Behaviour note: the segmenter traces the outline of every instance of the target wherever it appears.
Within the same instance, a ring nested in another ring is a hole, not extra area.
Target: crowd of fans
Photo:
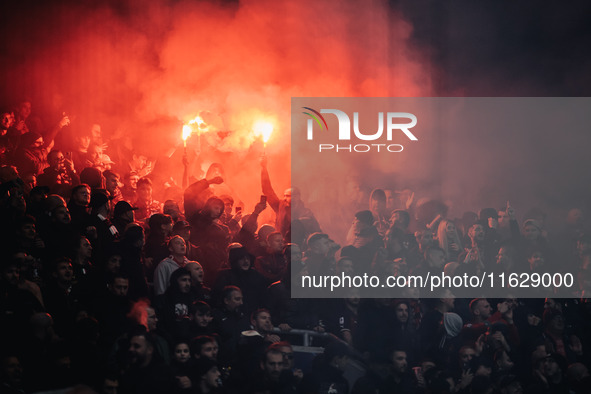
[[[5,393],[30,393],[54,390],[108,393],[493,393],[587,393],[591,388],[588,368],[591,327],[591,313],[582,286],[568,299],[554,299],[550,288],[536,298],[461,299],[448,292],[445,298],[361,299],[354,290],[337,299],[291,299],[292,274],[370,273],[394,275],[405,273],[476,271],[537,272],[551,265],[576,274],[579,283],[587,283],[591,240],[580,209],[571,210],[562,231],[548,235],[542,212],[534,210],[523,215],[521,227],[510,203],[500,209],[487,208],[455,220],[446,217],[445,206],[418,206],[412,193],[378,189],[372,191],[368,209],[354,213],[346,244],[342,248],[325,233],[294,187],[279,197],[273,189],[264,158],[261,163],[261,188],[263,196],[250,213],[224,184],[222,165],[213,165],[206,177],[179,191],[165,190],[150,179],[151,164],[144,159],[122,155],[113,142],[109,148],[97,124],[66,139],[61,133],[72,121],[64,114],[49,128],[33,115],[30,100],[3,110],[0,134],[1,296],[1,388]],[[313,347],[304,347],[293,330],[315,332]],[[275,223],[259,223],[259,215],[270,207],[275,213]],[[157,198],[175,196],[160,204]],[[323,349],[315,358],[311,349]]]

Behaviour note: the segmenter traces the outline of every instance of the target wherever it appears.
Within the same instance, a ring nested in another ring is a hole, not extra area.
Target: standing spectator
[[[119,174],[111,170],[107,170],[102,173],[105,179],[105,188],[107,191],[114,204],[118,203],[119,201],[123,201],[123,197],[122,193],[120,189],[120,178]]]
[[[184,268],[179,268],[170,275],[168,287],[163,295],[156,297],[155,304],[158,314],[161,318],[162,327],[177,340],[183,339],[186,332],[188,332],[191,323],[190,310],[191,306],[196,299],[194,295],[191,291],[191,274]]]
[[[71,194],[72,188],[80,183],[79,177],[74,169],[74,166],[71,160],[65,158],[62,152],[58,150],[52,150],[47,156],[48,167],[37,178],[37,185],[49,187],[50,193],[59,195],[67,199]]]
[[[130,279],[130,290],[129,295],[131,299],[135,300],[148,296],[148,288],[146,280],[146,275],[144,269],[144,260],[143,249],[145,242],[144,228],[136,224],[130,224],[125,231],[121,242],[122,256],[121,271],[127,274]]]
[[[15,152],[14,161],[19,174],[26,174],[31,173],[36,175],[40,174],[47,164],[47,151],[43,137],[39,134],[34,132],[29,132],[22,135],[19,147]]]
[[[240,336],[238,347],[238,359],[235,366],[239,370],[238,373],[245,377],[254,376],[258,369],[258,364],[265,354],[265,350],[269,345],[280,342],[280,337],[272,332],[273,326],[270,312],[266,309],[258,309],[251,314],[250,322],[252,329],[243,331]]]
[[[107,291],[95,300],[95,315],[99,322],[103,346],[110,347],[116,340],[120,336],[125,332],[127,320],[127,316],[131,308],[131,303],[128,296],[129,286],[129,278],[120,272],[112,276],[107,285]]]
[[[47,310],[52,316],[55,323],[55,331],[61,338],[70,338],[74,327],[74,323],[78,314],[87,312],[87,306],[83,304],[80,295],[80,290],[78,286],[74,286],[74,273],[70,259],[66,258],[59,258],[53,265],[51,272],[52,277],[48,284],[43,288],[43,297],[45,306]]]
[[[137,183],[137,197],[133,205],[139,209],[136,215],[137,220],[142,221],[148,218],[157,213],[161,213],[161,204],[152,198],[153,188],[152,181],[148,178],[141,178]]]
[[[91,263],[92,253],[92,246],[89,240],[83,236],[78,236],[74,242],[72,257],[72,265],[77,283],[79,283],[91,294],[96,294],[99,290],[98,272],[96,267]]]
[[[189,261],[185,267],[190,273],[191,277],[192,291],[198,299],[208,302],[211,300],[211,289],[205,286],[204,285],[204,272],[203,268],[199,262],[193,261]]]
[[[67,205],[71,218],[72,225],[77,231],[82,232],[86,231],[86,227],[90,220],[90,208],[89,208],[91,197],[91,190],[89,185],[85,184],[80,184],[72,189],[71,197]]]
[[[91,232],[86,231],[96,253],[95,256],[100,259],[104,254],[104,250],[108,249],[112,246],[114,242],[119,240],[120,235],[116,227],[110,222],[110,198],[105,189],[97,189],[92,192],[90,204],[91,210],[89,225],[95,229]]]
[[[129,346],[129,367],[125,370],[121,379],[121,386],[122,392],[128,393],[147,394],[156,394],[174,392],[176,383],[172,369],[158,360],[153,337],[149,332],[138,330],[130,335]]]
[[[239,287],[244,295],[244,312],[248,314],[264,305],[264,299],[265,291],[269,283],[260,273],[253,268],[254,256],[248,253],[244,247],[230,249],[229,254],[229,263],[231,268],[220,271],[213,289],[213,295],[214,301],[220,300],[224,288],[230,285]]]
[[[317,357],[314,361],[314,367],[312,371],[304,376],[299,392],[305,394],[318,393],[345,394],[349,392],[349,385],[343,374],[350,360],[351,351],[347,345],[341,342],[335,341],[326,346],[323,354]]]
[[[168,248],[170,253],[169,257],[161,261],[156,268],[154,274],[154,292],[156,296],[164,294],[170,283],[169,282],[171,276],[174,271],[185,266],[189,262],[185,255],[186,253],[186,245],[184,240],[179,236],[173,236],[168,243]]]
[[[384,384],[381,391],[395,393],[413,393],[417,384],[413,376],[408,371],[407,351],[399,350],[395,350],[391,353],[391,357],[393,365],[390,375]]]
[[[172,219],[169,215],[159,214],[153,214],[148,221],[149,229],[149,234],[146,240],[144,249],[145,255],[145,265],[146,275],[148,282],[152,281],[154,270],[157,264],[169,255],[168,244],[169,238],[172,233],[173,224]]]
[[[373,216],[374,221],[373,224],[376,228],[380,236],[383,237],[388,229],[390,228],[390,219],[391,211],[388,211],[386,205],[387,207],[386,195],[383,189],[374,189],[371,193],[369,203],[369,208]]]
[[[75,170],[80,173],[87,167],[90,167],[92,164],[88,151],[91,139],[90,134],[76,134],[74,139],[75,143],[75,148],[72,154],[72,158]]]
[[[227,259],[226,251],[229,244],[229,229],[218,220],[224,211],[224,204],[222,200],[216,197],[212,197],[207,200],[203,209],[188,218],[192,227],[191,236],[191,241],[201,249],[201,257],[200,261],[206,273],[205,282],[210,287],[215,281],[217,272]]]
[[[196,389],[196,393],[201,394],[212,394],[219,393],[220,385],[220,378],[221,374],[215,361],[208,359],[203,359],[198,361],[195,375]]]
[[[197,246],[190,242],[191,236],[191,231],[192,227],[187,221],[183,220],[178,220],[173,226],[173,235],[177,235],[182,237],[186,244],[186,256],[189,260],[194,261],[199,261],[201,258],[201,251]]]
[[[439,247],[444,250],[447,262],[457,262],[459,255],[463,250],[461,240],[455,225],[452,221],[444,219],[439,224],[437,231],[437,238],[439,243]]]
[[[227,286],[222,290],[221,299],[221,307],[213,311],[215,332],[220,335],[221,346],[220,353],[220,360],[225,363],[233,359],[235,355],[238,342],[241,332],[248,329],[248,321],[242,311],[243,298],[241,289],[235,286]]]
[[[263,157],[261,161],[261,182],[263,193],[266,197],[269,204],[276,214],[276,219],[275,228],[290,242],[292,241],[287,236],[291,230],[292,222],[298,221],[305,229],[305,237],[310,234],[320,231],[320,227],[311,210],[305,207],[304,203],[301,198],[301,194],[298,189],[292,188],[285,190],[284,195],[281,201],[273,189],[267,167],[267,158]],[[299,242],[294,239],[293,242]]]
[[[171,367],[172,367],[176,382],[177,388],[177,392],[182,393],[190,393],[194,391],[193,383],[189,376],[191,375],[195,365],[191,357],[189,345],[186,341],[178,341],[173,347],[173,354]]]
[[[285,244],[283,237],[280,232],[273,232],[267,236],[267,249],[264,255],[258,256],[255,263],[255,269],[263,275],[271,283],[275,282],[283,277],[284,272],[286,268],[286,262],[282,253]]]
[[[117,229],[120,234],[124,233],[128,225],[129,225],[135,222],[135,216],[134,212],[139,208],[133,207],[126,201],[120,201],[116,203],[113,212],[113,218],[112,223]]]
[[[121,190],[123,197],[126,201],[135,201],[137,198],[137,183],[140,178],[135,171],[130,171],[132,172],[125,174],[124,185]]]
[[[288,342],[279,342],[270,346],[265,350],[261,361],[257,365],[258,369],[253,375],[249,376],[249,389],[253,392],[276,392],[288,394],[297,392],[296,390],[299,380],[294,376],[291,368],[286,365],[286,357],[289,356],[293,357],[293,351]],[[274,346],[281,343],[285,346]]]
[[[163,213],[169,215],[173,218],[173,222],[176,223],[180,220],[184,220],[185,219],[183,214],[177,202],[173,200],[167,200],[164,202],[163,209]]]
[[[308,237],[307,243],[308,247],[304,261],[304,263],[308,271],[312,275],[322,275],[334,272],[334,259],[331,255],[331,241],[328,235],[323,233],[314,233]]]

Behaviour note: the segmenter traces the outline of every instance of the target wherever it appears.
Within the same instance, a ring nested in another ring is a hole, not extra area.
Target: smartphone
[[[70,151],[68,151],[64,153],[64,155],[65,159],[70,160],[72,159],[72,152]]]
[[[236,206],[235,209],[235,213],[237,214],[241,213],[242,209],[242,207],[238,206]]]
[[[267,201],[267,197],[265,195],[261,195],[260,202],[261,203],[266,203]]]

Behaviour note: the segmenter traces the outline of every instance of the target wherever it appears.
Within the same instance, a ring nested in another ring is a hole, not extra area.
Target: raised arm
[[[275,212],[278,212],[279,207],[280,203],[280,200],[274,191],[272,187],[270,179],[267,168],[267,160],[266,156],[261,159],[261,182],[262,190],[263,194],[267,197],[267,202]]]
[[[221,184],[224,180],[220,177],[216,177],[211,179],[202,179],[188,186],[185,190],[184,195],[184,199],[185,215],[188,219],[194,214],[199,211],[202,207],[199,206],[199,197],[204,191],[208,189],[211,184]]]

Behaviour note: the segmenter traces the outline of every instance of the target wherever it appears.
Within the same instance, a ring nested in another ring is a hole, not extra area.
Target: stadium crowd
[[[583,288],[574,290],[570,299],[554,299],[550,288],[536,298],[460,299],[449,292],[445,298],[364,299],[354,290],[337,299],[291,299],[291,274],[374,273],[394,275],[432,271],[451,273],[466,269],[505,272],[538,272],[551,265],[576,274],[579,283],[589,283],[591,240],[581,208],[571,210],[560,231],[546,228],[544,212],[534,209],[519,216],[511,205],[465,213],[461,219],[451,219],[442,203],[417,204],[411,191],[373,190],[367,209],[351,213],[351,228],[343,248],[326,235],[295,187],[277,196],[264,157],[261,161],[260,186],[263,196],[249,212],[224,182],[223,164],[213,164],[205,176],[182,189],[153,184],[150,161],[135,157],[122,141],[107,141],[97,123],[70,136],[63,132],[73,121],[63,113],[48,127],[33,113],[31,101],[24,100],[2,110],[0,137],[1,327],[1,385],[3,393],[68,392],[129,393],[584,393],[590,392],[591,312]],[[313,346],[305,346],[292,332],[301,330],[313,333]],[[261,223],[259,217],[266,208],[275,211],[274,223]]]

